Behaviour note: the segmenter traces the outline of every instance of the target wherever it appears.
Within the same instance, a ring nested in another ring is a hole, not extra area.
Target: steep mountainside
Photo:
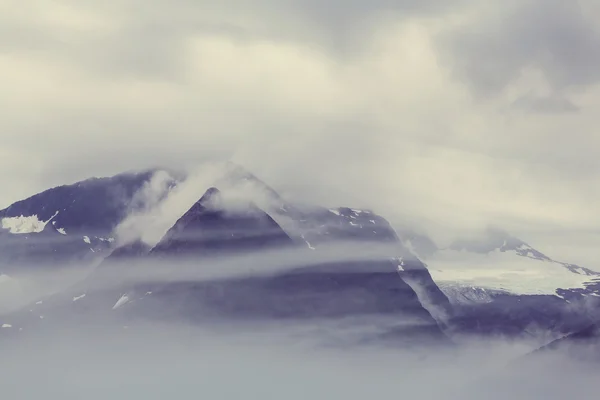
[[[98,264],[118,243],[115,228],[132,212],[143,210],[164,199],[176,182],[175,175],[162,170],[150,170],[137,173],[126,173],[108,178],[94,178],[73,184],[50,189],[13,204],[0,212],[0,274],[5,280],[0,286],[0,314],[17,308],[38,297],[61,290],[85,276],[93,266]]]
[[[284,198],[255,176],[235,164],[227,164],[198,201],[185,203],[187,208],[159,231],[165,233],[156,244],[133,238],[116,248],[115,228],[131,213],[154,212],[167,203],[183,188],[195,183],[170,174],[151,172],[91,180],[41,193],[2,211],[3,228],[0,243],[5,249],[0,271],[16,276],[18,271],[31,270],[31,266],[62,266],[87,264],[110,255],[85,279],[55,296],[41,295],[22,312],[2,317],[12,333],[63,324],[65,320],[97,322],[110,318],[114,326],[133,326],[132,321],[147,320],[202,322],[224,319],[235,321],[334,321],[361,320],[360,327],[373,327],[370,338],[393,338],[410,330],[425,337],[439,337],[442,330],[451,335],[472,334],[539,337],[543,341],[583,329],[597,318],[600,278],[594,271],[554,260],[504,232],[492,231],[478,240],[457,242],[447,249],[438,249],[432,240],[403,227],[393,228],[384,218],[369,210],[342,207],[330,208],[295,203]],[[15,282],[4,274],[3,282]]]
[[[366,243],[350,223],[353,232],[349,235],[339,219],[335,229],[328,231],[326,243],[307,246],[305,240],[294,240],[265,212],[253,204],[228,203],[219,190],[212,188],[183,215],[152,250],[148,251],[136,243],[123,250],[118,250],[110,257],[85,281],[66,292],[37,302],[27,311],[14,314],[3,319],[4,324],[10,325],[9,333],[47,329],[65,328],[65,322],[90,325],[111,323],[116,327],[135,326],[136,321],[159,321],[175,323],[208,323],[221,321],[263,323],[274,321],[305,324],[309,323],[330,324],[342,342],[387,341],[404,344],[422,342],[448,343],[436,321],[420,302],[415,291],[399,276],[399,261],[386,254],[342,261],[332,260],[326,249],[327,245],[350,240],[355,244]],[[274,250],[287,258],[293,257],[296,267],[278,267],[279,258],[253,258],[252,255]],[[228,255],[226,263],[233,264],[234,275],[215,277],[213,271],[222,266],[213,258]],[[382,235],[386,241],[392,241],[393,236]],[[342,213],[330,212],[333,216],[340,217]],[[266,262],[271,263],[270,268],[263,268]]]
[[[228,200],[218,189],[213,187],[180,218],[157,245],[151,251],[151,255],[204,256],[224,254],[229,255],[236,252],[257,251],[271,247],[292,245],[292,241],[289,237],[269,215],[250,202],[235,202],[228,207]]]
[[[73,184],[50,189],[13,204],[0,212],[0,271],[13,275],[34,268],[63,267],[68,265],[87,264],[100,257],[114,245],[114,228],[131,212],[145,207],[149,201],[160,201],[177,181],[164,171],[152,170],[139,173],[127,173],[108,178],[94,178]],[[154,189],[158,185],[160,190],[152,190],[155,199],[147,195],[148,189]]]
[[[524,332],[530,336],[546,335],[548,339],[582,329],[600,316],[600,274],[590,269],[554,260],[523,241],[499,230],[491,229],[476,240],[457,241],[447,249],[440,249],[426,259],[427,266],[437,284],[453,303],[456,313],[455,328],[461,332],[490,333],[513,335],[517,332]]]

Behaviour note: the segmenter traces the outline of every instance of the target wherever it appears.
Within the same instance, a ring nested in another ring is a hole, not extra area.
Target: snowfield
[[[465,286],[470,286],[508,292],[521,295],[555,295],[557,289],[584,289],[600,277],[595,277],[582,273],[576,273],[569,270],[562,264],[552,261],[535,259],[518,255],[514,252],[502,252],[498,250],[485,254],[481,254],[464,251],[442,250],[427,260],[427,266],[435,282],[441,287],[445,287],[451,284]]]

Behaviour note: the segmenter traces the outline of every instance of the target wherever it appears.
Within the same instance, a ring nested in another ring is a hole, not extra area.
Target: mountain
[[[561,357],[564,363],[565,357],[574,361],[582,361],[591,362],[597,364],[600,360],[600,326],[597,322],[585,328],[555,340],[548,344],[525,356],[521,361],[528,362],[534,362],[538,356],[553,356],[557,355]]]
[[[362,331],[353,340],[381,340],[404,341],[420,337],[444,341],[447,335],[496,335],[537,338],[541,344],[586,327],[594,321],[598,310],[595,271],[556,261],[504,232],[492,231],[476,240],[459,241],[446,249],[440,249],[427,236],[403,227],[392,227],[385,218],[370,210],[345,207],[329,208],[290,201],[240,166],[228,163],[199,189],[196,181],[171,174],[150,173],[101,179],[105,189],[90,189],[100,199],[96,191],[129,193],[117,202],[90,203],[86,206],[111,209],[90,211],[88,222],[81,211],[78,218],[57,219],[61,212],[29,233],[14,233],[21,230],[13,222],[0,241],[51,234],[61,238],[70,235],[85,246],[82,252],[105,260],[88,276],[55,295],[42,294],[23,311],[3,316],[1,322],[26,331],[63,324],[65,320],[90,326],[107,320],[112,327],[135,326],[137,321],[203,323],[219,321],[268,324],[279,322],[333,324],[336,331]],[[132,236],[120,241],[117,229],[130,214],[153,214],[167,205],[185,203],[187,208],[172,218],[156,244]],[[37,195],[36,205],[47,210],[39,196],[45,196],[69,216],[69,204],[54,203],[54,189]],[[78,248],[58,253],[69,263],[80,255]],[[79,197],[88,198],[85,191],[96,186],[75,184]],[[107,246],[101,250],[90,250],[90,242],[95,239]],[[176,196],[197,191],[192,202]],[[105,221],[92,221],[100,215],[113,215]],[[128,190],[118,189],[124,180],[131,184]],[[34,253],[25,247],[22,256],[31,258]],[[51,253],[53,248],[39,247],[41,254]],[[46,215],[34,208],[27,215]]]
[[[1,333],[36,332],[47,329],[65,329],[69,326],[135,327],[139,321],[210,324],[219,322],[263,324],[280,323],[305,326],[328,325],[341,339],[335,343],[382,341],[394,343],[436,342],[449,344],[441,329],[450,313],[450,304],[432,280],[423,263],[405,248],[387,221],[370,211],[346,208],[330,209],[314,206],[297,205],[286,201],[260,180],[239,168],[229,165],[223,176],[196,202],[177,220],[156,245],[150,246],[138,240],[117,248],[86,278],[68,289],[32,302],[25,310],[3,316],[1,323],[10,326]]]
[[[149,170],[137,173],[126,173],[107,178],[93,178],[70,185],[65,185],[50,189],[13,204],[0,212],[0,271],[16,275],[24,269],[54,266],[63,267],[70,264],[87,263],[103,254],[112,247],[114,240],[114,228],[132,212],[146,207],[149,202],[159,202],[177,182],[167,172],[158,170]]]
[[[555,295],[568,300],[587,296],[600,297],[599,285],[600,273],[578,265],[557,261],[542,253],[523,241],[503,231],[496,229],[490,229],[476,239],[456,241],[447,248],[431,251],[425,256],[420,255],[426,262],[436,280],[454,303],[484,302],[489,301],[490,295],[506,293],[518,295]]]
[[[512,336],[519,331],[531,336],[548,335],[545,339],[551,339],[583,328],[600,316],[600,274],[590,269],[554,260],[518,238],[498,229],[491,229],[475,239],[457,241],[446,249],[439,249],[424,259],[435,281],[451,302],[455,311],[455,328],[461,332],[492,333]]]
[[[273,246],[287,246],[292,244],[292,240],[269,215],[251,202],[230,200],[216,188],[212,187],[182,216],[151,251],[151,255],[204,256],[223,254],[228,256],[236,252],[259,251]]]
[[[149,207],[163,200],[181,177],[164,170],[153,169],[134,173],[124,173],[112,177],[88,179],[74,184],[52,188],[15,203],[0,211],[0,274],[10,279],[10,284],[0,285],[0,313],[14,309],[38,297],[61,290],[85,276],[93,266],[100,262],[117,244],[116,228],[130,213]],[[56,274],[61,269],[64,273]]]
[[[327,208],[309,204],[300,204],[283,199],[276,191],[250,172],[235,163],[225,163],[224,171],[214,184],[229,196],[232,202],[252,199],[253,204],[263,210],[296,242],[313,251],[329,245],[359,242],[367,246],[380,246],[379,251],[385,252],[387,258],[394,260],[397,271],[405,282],[409,284],[418,295],[421,302],[442,326],[452,315],[452,308],[447,298],[434,282],[425,265],[405,244],[406,238],[402,236],[405,232],[396,230],[381,216],[372,211],[346,207]]]

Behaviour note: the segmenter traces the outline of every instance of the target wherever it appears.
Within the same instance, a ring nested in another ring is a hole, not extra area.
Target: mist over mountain
[[[325,319],[337,327],[340,342],[404,342],[409,338],[446,343],[472,337],[500,337],[532,341],[538,345],[585,328],[599,318],[600,274],[590,269],[556,261],[504,231],[492,229],[478,239],[457,241],[448,248],[439,248],[430,238],[407,227],[394,226],[371,210],[342,207],[331,209],[288,200],[241,166],[227,163],[207,165],[205,172],[176,173],[163,170],[118,175],[45,191],[3,210],[4,277],[12,283],[25,282],[30,288],[2,319],[4,328],[0,333],[63,329],[67,319],[73,327],[84,325],[134,326],[133,321],[164,321],[195,323],[202,321],[300,321]],[[375,329],[371,334],[349,333],[349,326]],[[359,320],[342,329],[341,321],[350,318]],[[52,277],[53,285],[44,285]]]
[[[288,0],[159,0],[33,1],[3,0],[0,7],[0,394],[9,399],[328,399],[402,398],[432,400],[507,399],[558,400],[595,397],[599,362],[600,263],[600,134],[600,6],[597,0],[510,0],[499,2],[467,0]]]

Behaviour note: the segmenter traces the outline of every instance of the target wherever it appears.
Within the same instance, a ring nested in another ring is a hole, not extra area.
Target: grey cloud
[[[600,32],[597,19],[583,11],[581,4],[590,2],[573,2],[558,0],[527,0],[525,1],[510,1],[501,7],[489,7],[463,24],[444,32],[439,41],[447,62],[452,68],[455,74],[468,83],[477,94],[494,95],[518,78],[525,68],[531,67],[540,69],[552,88],[562,93],[572,88],[583,87],[597,83],[600,79]]]
[[[83,32],[73,35],[55,31],[35,22],[29,25],[20,22],[4,21],[0,18],[0,23],[3,27],[0,32],[0,51],[19,54],[44,54],[50,60],[65,61],[86,67],[87,72],[113,79],[132,78],[131,77],[174,80],[183,72],[180,68],[182,63],[181,41],[183,34],[180,30],[171,28],[149,21],[118,27],[113,31],[100,33],[92,32]]]
[[[185,41],[193,36],[211,34],[225,35],[239,41],[262,40],[300,42],[330,51],[338,55],[353,55],[364,47],[372,31],[378,28],[380,19],[440,15],[471,0],[440,1],[434,0],[387,0],[365,1],[360,0],[323,2],[316,0],[262,0],[254,1],[244,0],[202,1],[179,0],[149,3],[140,0],[108,1],[103,2],[62,0],[56,4],[74,11],[74,15],[62,18],[77,18],[77,12],[98,16],[99,21],[91,20],[90,27],[80,26],[80,32],[73,34],[58,30],[45,18],[27,18],[27,13],[19,12],[19,18],[14,18],[10,13],[0,16],[0,50],[17,53],[24,52],[42,52],[51,58],[61,58],[82,65],[94,73],[114,78],[124,75],[130,77],[141,76],[178,81],[183,72],[182,68]],[[45,13],[46,8],[40,8],[39,14]]]
[[[545,96],[538,96],[534,94],[528,94],[520,97],[512,103],[516,109],[538,113],[546,113],[551,114],[569,112],[575,112],[579,110],[579,107],[563,96],[557,94]]]
[[[593,366],[574,362],[563,354],[531,360],[524,365],[508,363],[530,349],[527,343],[504,343],[496,341],[485,343],[467,342],[454,352],[440,347],[428,351],[364,345],[360,346],[338,345],[365,332],[353,327],[361,320],[347,320],[328,323],[317,321],[302,324],[294,321],[275,324],[230,323],[199,328],[181,324],[139,324],[117,331],[106,328],[104,318],[78,331],[65,326],[58,330],[44,329],[42,333],[28,332],[23,339],[3,348],[3,362],[0,367],[4,379],[2,392],[10,398],[99,399],[114,397],[161,399],[169,396],[175,387],[183,397],[234,399],[244,398],[329,399],[364,399],[376,393],[380,396],[454,400],[524,398],[554,400],[571,397],[584,398],[596,390],[596,372]],[[337,346],[330,345],[335,338]]]
[[[334,0],[330,1],[310,0],[289,0],[285,1],[267,0],[263,2],[276,7],[287,8],[289,12],[299,12],[307,18],[310,25],[324,33],[328,38],[331,45],[346,54],[353,53],[364,44],[364,36],[368,36],[370,30],[378,28],[382,20],[391,19],[407,20],[411,18],[423,16],[427,17],[438,16],[453,11],[470,2],[469,0],[452,0],[448,1],[430,0],[376,0],[372,1],[356,0]]]

